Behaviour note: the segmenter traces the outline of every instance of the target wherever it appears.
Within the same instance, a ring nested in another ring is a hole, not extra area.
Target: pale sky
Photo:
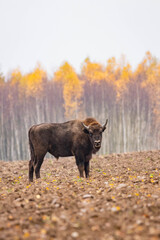
[[[127,59],[134,69],[144,56],[146,51],[149,51],[160,60],[160,0],[0,0],[0,72],[6,75],[10,71],[18,67],[24,72],[33,71],[38,61],[42,66],[51,76],[65,60],[73,66],[77,72],[80,72],[81,65],[85,58],[89,57],[91,61],[96,61],[105,65],[109,58],[114,56],[118,61],[122,54],[126,55]]]

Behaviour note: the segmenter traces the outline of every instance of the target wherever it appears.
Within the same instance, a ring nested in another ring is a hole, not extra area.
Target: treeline
[[[109,59],[105,66],[101,64],[89,61],[91,59],[86,59],[82,66],[81,73],[77,74],[69,63],[65,62],[54,74],[53,78],[49,79],[46,72],[38,65],[32,72],[23,75],[20,70],[12,71],[6,81],[1,73],[0,78],[0,159],[9,161],[19,159],[29,159],[28,140],[27,134],[28,130],[31,125],[45,122],[61,122],[76,118],[83,119],[88,116],[95,117],[102,125],[107,117],[109,119],[108,128],[104,136],[101,154],[148,150],[160,148],[160,62],[152,56],[150,52],[147,52],[144,58],[134,71],[129,64],[124,61],[118,63],[115,58]]]

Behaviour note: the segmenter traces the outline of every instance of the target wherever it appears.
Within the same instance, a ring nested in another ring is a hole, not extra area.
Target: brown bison
[[[29,135],[29,143],[30,147],[31,159],[29,162],[29,181],[33,181],[33,173],[35,169],[36,178],[40,178],[40,169],[47,151],[48,152],[58,159],[60,157],[75,156],[77,166],[78,166],[80,177],[84,177],[83,172],[85,171],[86,179],[89,175],[89,162],[92,157],[92,153],[96,153],[100,149],[101,145],[102,137],[102,133],[106,128],[108,120],[107,119],[104,125],[102,125],[93,118],[88,118],[83,121],[78,120],[74,120],[63,123],[44,123],[37,125],[33,125],[29,130],[28,137]]]

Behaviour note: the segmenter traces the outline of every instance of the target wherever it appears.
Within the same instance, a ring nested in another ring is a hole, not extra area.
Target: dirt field
[[[44,239],[59,239],[108,240],[120,239],[135,240],[140,240],[145,239],[156,240],[160,239],[160,151],[152,151],[148,152],[123,154],[116,154],[100,157],[94,155],[91,164],[90,178],[88,180],[79,178],[74,158],[62,158],[58,160],[45,160],[42,166],[41,173],[41,179],[35,181],[30,185],[28,181],[28,161],[6,162],[1,161],[0,172],[0,239],[10,240],[27,239],[39,240]]]

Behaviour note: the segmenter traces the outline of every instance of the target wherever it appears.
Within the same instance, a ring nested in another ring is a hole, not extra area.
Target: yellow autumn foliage
[[[2,74],[0,72],[0,85],[1,87],[4,83],[4,78]]]
[[[124,95],[128,90],[129,83],[135,83],[137,88],[144,88],[148,93],[149,98],[150,98],[153,110],[157,117],[158,121],[160,120],[160,63],[152,56],[150,52],[146,52],[146,54],[142,62],[141,62],[133,73],[129,64],[124,64],[124,60],[121,65],[117,63],[114,57],[110,58],[107,62],[106,67],[99,63],[95,62],[91,62],[89,58],[86,58],[82,66],[81,73],[81,80],[78,76],[70,64],[66,62],[55,72],[54,77],[55,81],[61,84],[63,93],[64,105],[65,110],[65,114],[67,118],[73,118],[78,117],[83,115],[82,103],[83,97],[84,86],[94,89],[92,93],[96,94],[96,90],[100,85],[105,97],[105,89],[103,89],[103,86],[109,86],[116,91],[117,101],[121,101],[124,97]],[[26,74],[22,74],[20,70],[17,69],[12,72],[11,75],[10,81],[13,86],[19,85],[19,93],[22,98],[24,94],[28,96],[38,96],[42,95],[43,91],[43,79],[46,78],[46,73],[39,64],[32,72]],[[0,82],[4,83],[4,79],[0,76]],[[84,85],[84,82],[90,84],[88,85]],[[103,84],[107,81],[107,85]]]
[[[145,61],[146,74],[146,78],[142,83],[142,87],[143,87],[148,91],[150,99],[152,103],[153,108],[153,112],[157,115],[156,119],[159,123],[160,119],[160,65],[157,61],[150,53],[151,52],[147,52],[146,55],[144,62]]]
[[[42,88],[42,84],[43,78],[47,77],[46,76],[46,72],[42,69],[40,65],[38,65],[34,70],[33,72],[23,75],[22,74],[19,69],[14,70],[11,75],[11,84],[19,84],[21,88],[22,92],[23,93],[24,93],[28,96],[30,96],[36,94],[41,94]]]
[[[105,81],[109,83],[107,84],[116,85],[116,80],[119,79],[120,73],[120,68],[116,62],[116,60],[113,56],[112,58],[108,59],[107,64],[105,71]]]
[[[13,85],[17,83],[21,83],[23,77],[22,74],[19,69],[15,69],[11,74],[11,84]]]
[[[65,112],[66,117],[77,117],[77,109],[80,107],[81,103],[82,91],[83,93],[82,83],[79,79],[77,75],[74,70],[68,62],[65,62],[54,75],[54,81],[56,81],[62,84],[63,86],[63,93]]]
[[[123,93],[127,91],[127,84],[129,83],[131,75],[132,75],[131,66],[128,64],[122,68],[120,77],[115,83],[117,90],[117,97],[120,98],[123,94]]]
[[[82,74],[85,75],[90,82],[90,83],[94,83],[94,82],[98,83],[105,78],[105,74],[103,65],[102,65],[98,63],[90,62],[89,58],[87,58],[84,63],[83,67],[82,68]]]

